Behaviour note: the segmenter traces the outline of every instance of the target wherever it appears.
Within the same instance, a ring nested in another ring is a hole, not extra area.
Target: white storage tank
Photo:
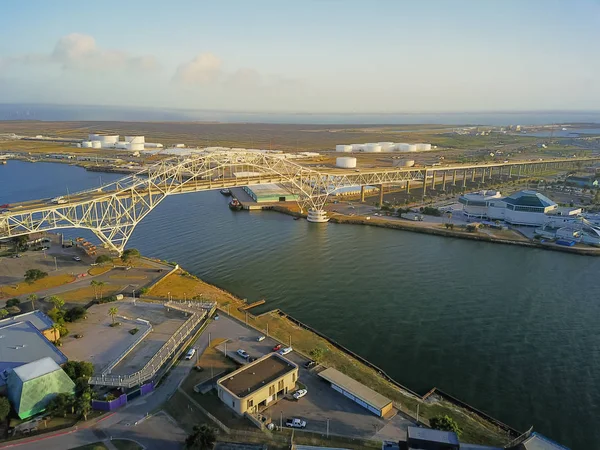
[[[140,151],[144,150],[144,143],[142,142],[128,142],[126,145],[126,149],[132,151]]]
[[[157,143],[146,143],[143,145],[147,148],[163,148],[163,144]],[[207,149],[208,151],[208,148]]]
[[[90,141],[99,140],[99,135],[97,134],[89,134],[88,136],[88,140]]]
[[[117,144],[119,137],[119,135],[100,135],[98,139],[102,142],[102,146],[111,146]]]
[[[91,142],[91,147],[94,148],[99,149],[103,146],[101,146],[101,142],[97,140],[95,140]]]
[[[393,150],[394,143],[392,142],[381,142],[377,143],[381,146],[381,150],[384,152],[388,152]]]
[[[174,148],[185,148],[185,144],[179,143],[181,144],[176,144],[175,143]]]
[[[364,144],[351,144],[352,150],[352,151],[356,152],[363,151],[364,149]]]
[[[82,141],[81,146],[83,148],[91,148],[92,146],[92,141]]]
[[[340,157],[336,158],[336,166],[342,168],[356,168],[357,163],[357,159],[354,157]]]
[[[353,148],[353,146],[351,145],[345,145],[341,144],[343,145],[336,145],[336,152],[352,152]]]
[[[415,144],[406,144],[406,150],[403,151],[410,152],[416,152],[417,150],[417,145]]]
[[[131,143],[145,143],[145,136],[125,136],[124,139],[126,142]]]
[[[381,147],[379,144],[371,143],[367,143],[369,144],[365,144],[364,152],[381,152]]]
[[[431,144],[421,143],[417,143],[416,146],[418,151],[427,151],[431,150]]]

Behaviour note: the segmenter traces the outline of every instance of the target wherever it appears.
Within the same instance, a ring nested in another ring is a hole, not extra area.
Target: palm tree
[[[54,305],[57,310],[61,310],[64,305],[64,300],[57,296],[51,296],[49,299],[50,302]]]
[[[115,322],[115,318],[114,320],[115,314],[116,316],[118,312],[118,308],[116,307],[110,307],[108,313],[111,317],[112,319],[112,323],[114,326]]]
[[[92,280],[90,283],[91,286],[93,286],[95,295],[95,298],[97,301],[98,297],[98,281],[96,280]]]
[[[209,450],[213,449],[216,439],[217,430],[205,424],[198,426],[194,426],[193,433],[189,435],[186,439],[185,444],[187,449],[194,450]]]
[[[53,323],[52,328],[53,332],[54,342],[58,341],[60,337],[60,332],[61,326],[57,323]]]
[[[31,301],[32,311],[35,310],[35,302],[38,298],[39,297],[35,294],[31,294],[26,298]]]
[[[98,281],[97,283],[98,289],[99,287],[100,299],[104,298],[103,297],[103,288],[107,283],[102,281]]]

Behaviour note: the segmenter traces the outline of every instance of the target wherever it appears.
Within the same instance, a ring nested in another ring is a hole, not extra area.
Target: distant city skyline
[[[349,113],[572,110],[598,110],[600,103],[600,62],[593,53],[600,38],[600,2],[592,0],[562,1],[423,1],[419,2],[331,0],[295,2],[261,1],[227,1],[211,3],[185,1],[168,4],[152,1],[104,2],[93,4],[72,1],[44,2],[22,1],[2,5],[8,19],[0,31],[0,102],[189,109],[252,112]]]

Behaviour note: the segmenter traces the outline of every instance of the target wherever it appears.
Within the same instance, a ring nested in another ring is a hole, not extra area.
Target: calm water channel
[[[575,449],[600,448],[600,391],[597,380],[600,373],[600,303],[594,286],[600,270],[600,259],[523,248],[488,244],[361,226],[306,223],[274,212],[232,213],[226,206],[227,199],[215,192],[175,196],[161,203],[137,228],[129,244],[150,256],[176,261],[195,274],[249,300],[267,299],[269,308],[278,307],[336,339],[378,365],[402,383],[422,393],[435,385],[521,430],[533,425],[535,429]],[[100,175],[74,166],[10,161],[7,166],[0,166],[0,203],[59,195],[99,184]],[[101,174],[104,183],[119,176]]]

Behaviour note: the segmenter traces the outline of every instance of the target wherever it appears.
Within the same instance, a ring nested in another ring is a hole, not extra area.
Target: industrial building
[[[239,415],[246,413],[256,413],[261,409],[272,404],[290,391],[294,390],[298,376],[298,366],[277,353],[271,353],[252,362],[221,378],[217,382],[218,397],[229,407]]]
[[[51,400],[60,393],[74,393],[75,387],[74,383],[52,358],[46,357],[9,370],[7,376],[8,398],[20,419],[26,419],[43,411]]]
[[[328,368],[318,374],[323,379],[330,383],[332,388],[371,412],[379,417],[383,417],[392,411],[392,401],[364,385],[333,368]]]
[[[260,184],[262,185],[244,186],[243,189],[256,203],[275,202],[279,202],[294,201],[298,200],[298,195],[292,194],[284,188],[277,184]]]

